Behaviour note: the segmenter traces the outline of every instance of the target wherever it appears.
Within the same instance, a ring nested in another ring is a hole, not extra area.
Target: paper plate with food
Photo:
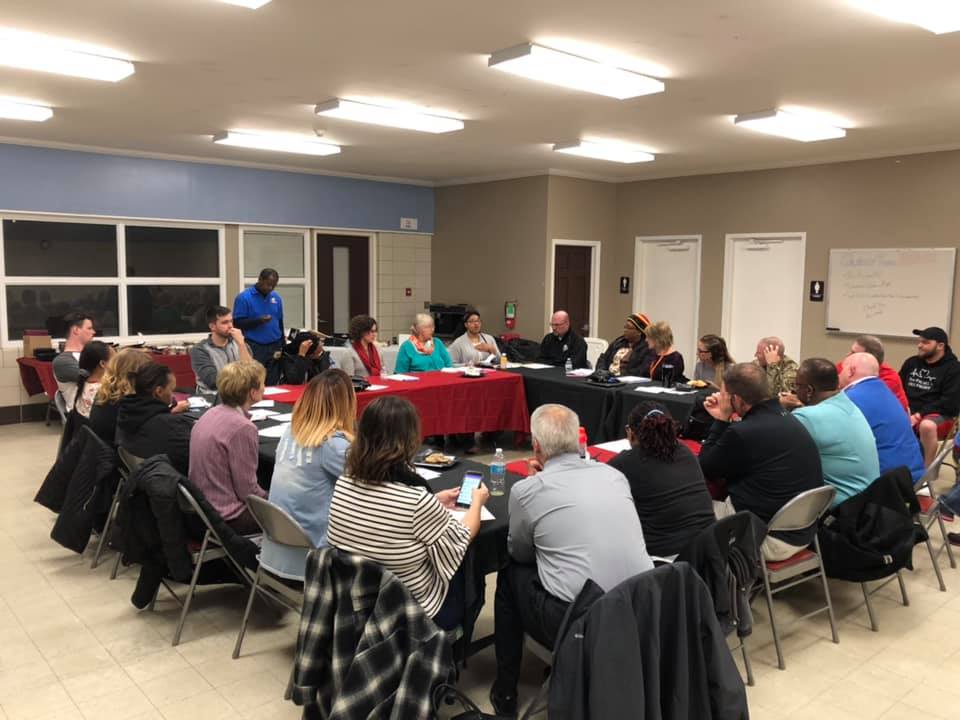
[[[414,466],[436,469],[444,469],[452,467],[458,462],[456,456],[446,454],[435,450],[429,449],[418,454],[414,459]]]

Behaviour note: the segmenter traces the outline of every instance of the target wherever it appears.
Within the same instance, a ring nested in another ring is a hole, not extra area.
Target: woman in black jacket
[[[112,446],[116,446],[116,432],[118,409],[121,398],[134,392],[133,381],[136,373],[151,362],[147,354],[132,348],[127,348],[114,355],[110,360],[101,382],[90,413],[90,427],[99,437]]]
[[[173,370],[167,366],[151,362],[138,371],[133,380],[134,394],[123,397],[118,404],[117,429],[116,439],[118,445],[137,457],[146,458],[159,454],[171,454],[171,437],[181,438],[182,433],[177,430],[185,430],[188,438],[191,421],[181,416],[189,407],[187,400],[176,403],[173,396],[176,380]]]
[[[677,424],[663,405],[648,400],[634,407],[628,419],[627,434],[632,447],[614,458],[609,464],[624,474],[628,480],[640,520],[648,553],[662,557],[675,556],[705,528],[715,522],[713,507],[698,460],[686,446],[678,441]]]
[[[648,347],[646,341],[646,330],[651,324],[649,318],[644,313],[633,313],[627,317],[623,329],[623,335],[615,339],[597,361],[596,369],[607,371],[616,376],[629,376],[646,377],[649,373],[649,369],[654,356]]]

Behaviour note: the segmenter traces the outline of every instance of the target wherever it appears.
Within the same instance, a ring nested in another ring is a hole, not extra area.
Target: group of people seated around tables
[[[569,605],[589,578],[607,589],[654,566],[651,557],[673,558],[716,519],[747,509],[766,523],[796,495],[827,483],[836,489],[835,506],[858,494],[886,471],[906,465],[915,480],[921,476],[960,411],[960,365],[942,328],[915,330],[918,351],[896,372],[884,363],[883,343],[873,336],[858,336],[840,363],[823,358],[791,359],[779,337],[762,337],[751,362],[734,362],[722,337],[710,333],[698,339],[694,378],[708,384],[701,403],[712,420],[697,457],[679,438],[680,427],[662,404],[648,400],[633,407],[625,431],[630,447],[605,465],[580,456],[578,415],[563,405],[543,404],[531,413],[532,475],[514,485],[509,495],[508,563],[498,573],[494,613],[497,671],[490,698],[497,713],[515,714],[524,633],[550,648]],[[373,560],[394,573],[439,627],[452,630],[464,620],[464,555],[481,528],[481,510],[490,496],[484,484],[473,490],[468,509],[459,520],[453,513],[459,488],[434,493],[411,464],[423,441],[417,409],[401,396],[383,395],[368,405],[358,419],[353,377],[381,373],[376,320],[364,315],[351,320],[348,360],[338,367],[324,355],[321,337],[305,337],[286,353],[276,273],[265,269],[256,285],[240,294],[234,308],[210,308],[208,337],[190,351],[199,391],[218,400],[198,418],[187,416],[188,402],[174,400],[174,373],[135,348],[116,351],[94,338],[92,317],[71,316],[69,338],[53,365],[65,399],[104,441],[142,458],[165,453],[233,529],[245,535],[259,530],[244,501],[250,495],[264,497],[293,516],[317,547],[329,546]],[[684,380],[685,365],[668,323],[633,312],[596,365],[612,375]],[[499,360],[498,340],[483,332],[480,314],[471,309],[463,319],[464,333],[448,347],[436,337],[433,317],[418,313],[410,337],[399,349],[396,372],[419,372]],[[248,414],[272,376],[282,378],[279,360],[285,353],[298,357],[305,387],[279,440],[269,492],[258,483],[259,436]],[[558,366],[588,367],[585,341],[571,327],[569,314],[558,310],[540,347],[540,361]],[[292,582],[303,580],[306,553],[266,542],[260,563]],[[786,560],[812,542],[810,532],[768,535],[761,549],[769,561]],[[944,512],[960,513],[959,485],[940,499]]]

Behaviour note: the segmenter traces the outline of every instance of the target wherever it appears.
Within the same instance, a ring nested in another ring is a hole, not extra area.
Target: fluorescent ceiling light
[[[232,131],[228,131],[214,136],[213,141],[218,144],[240,147],[317,156],[335,155],[341,152],[340,146],[334,144],[322,142],[313,138],[295,135],[277,134],[264,134]]]
[[[760,112],[739,115],[734,118],[734,123],[738,126],[747,128],[759,132],[805,142],[841,138],[846,136],[846,129],[834,126],[819,120],[785,112],[781,110],[769,110]]]
[[[653,161],[656,157],[648,152],[631,146],[616,144],[607,144],[585,141],[576,141],[578,142],[555,144],[552,149],[557,152],[603,160],[628,164]]]
[[[51,108],[44,106],[21,102],[6,98],[0,98],[0,118],[7,119],[41,122],[48,120],[53,116],[53,112]]]
[[[960,4],[953,0],[854,0],[854,4],[864,10],[894,21],[916,25],[936,34],[952,33],[960,30]]]
[[[488,66],[502,71],[552,84],[620,99],[625,99],[664,91],[664,83],[656,79],[617,67],[538,45],[527,43],[496,52],[488,59]]]
[[[10,30],[0,30],[0,65],[29,70],[114,82],[124,79],[135,72],[134,64],[126,60],[107,57],[70,48],[65,42],[35,34]]]
[[[341,99],[333,99],[316,106],[316,114],[359,122],[431,133],[444,133],[463,129],[464,123],[459,119],[443,117],[424,113],[410,109],[382,106]]]
[[[257,9],[269,3],[272,0],[219,0],[224,3],[239,6],[251,9]]]

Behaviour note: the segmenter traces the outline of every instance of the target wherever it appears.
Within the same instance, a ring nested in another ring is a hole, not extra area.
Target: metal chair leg
[[[96,550],[91,565],[91,569],[95,569],[98,566],[100,557],[118,508],[121,489],[123,485],[123,480],[119,479],[104,526],[99,537]],[[115,573],[111,578],[115,577]]]
[[[937,519],[950,565],[952,569],[957,569],[957,563],[952,550],[948,535],[942,515],[937,511]]]
[[[254,581],[251,588],[235,646],[232,657],[235,659],[239,658],[242,643],[245,633],[248,621],[261,576],[262,570],[259,566]]]
[[[205,533],[197,559],[195,563],[195,567],[187,593],[185,597],[179,621],[172,642],[172,646],[177,646],[179,643],[186,617],[190,607],[207,547],[210,539],[210,532],[208,529]]]
[[[941,570],[939,566],[937,554],[934,549],[928,533],[928,536],[925,542],[929,553],[934,571],[938,580],[939,588],[941,592],[946,592],[946,587],[943,578]]]
[[[839,639],[836,621],[829,589],[827,577],[824,569],[821,549],[818,535],[814,535],[814,544],[816,551],[819,570],[825,596],[830,624],[834,643],[839,643]]]
[[[769,576],[764,561],[760,561],[764,563],[763,572],[763,576],[765,595],[771,624],[771,628],[776,650],[779,669],[785,670],[785,664],[774,614],[773,603],[773,595],[770,584]]]
[[[749,657],[746,644],[746,638],[740,638],[741,650],[747,677],[747,686],[755,686],[755,681],[752,669],[752,664]]]
[[[902,604],[906,607],[910,605],[909,597],[908,596],[905,581],[903,575],[902,570],[897,570],[897,577],[900,588],[902,600]]]
[[[112,580],[116,579],[119,569],[121,562],[122,553],[119,550],[116,555],[116,556],[112,570],[110,575],[110,579]]]
[[[865,604],[868,614],[872,631],[876,632],[880,629],[877,621],[870,597],[870,592],[865,582],[861,582],[861,586],[865,601]]]

